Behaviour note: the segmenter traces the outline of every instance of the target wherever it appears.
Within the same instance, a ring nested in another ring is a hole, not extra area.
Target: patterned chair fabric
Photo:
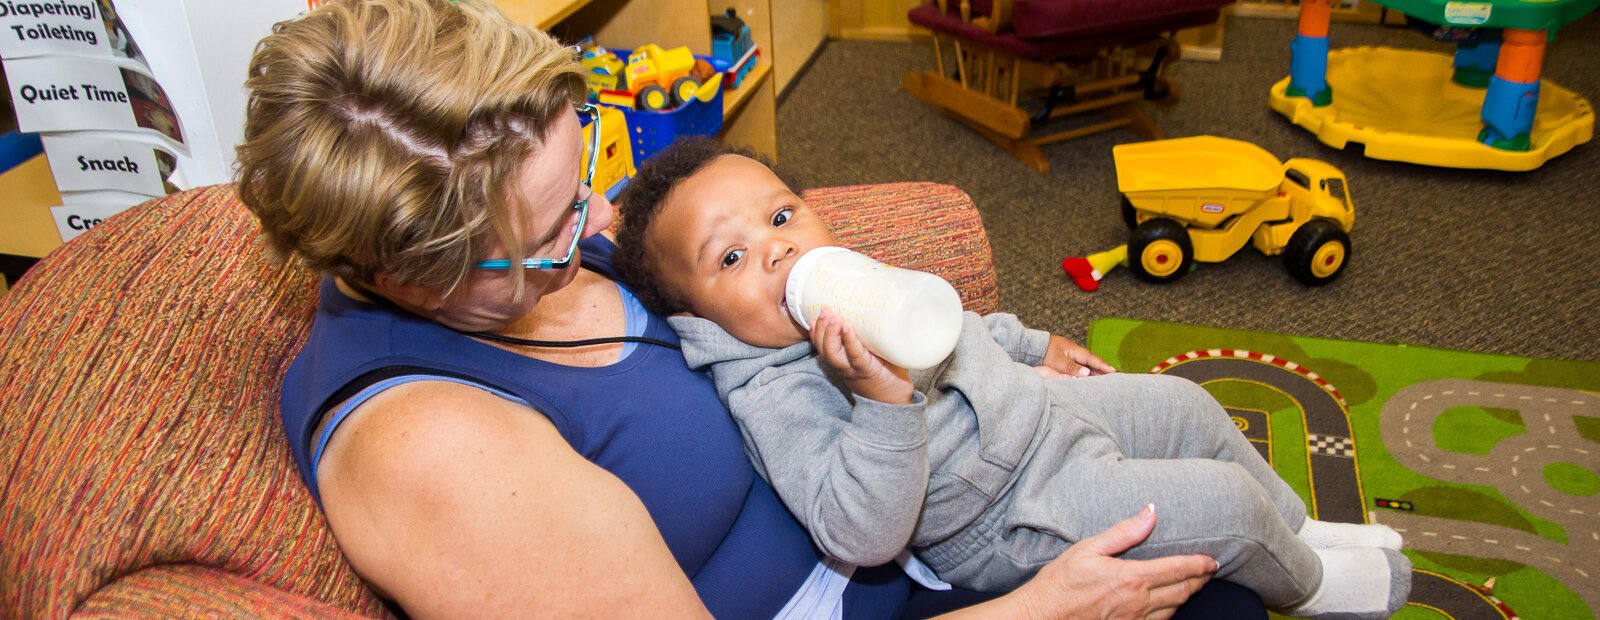
[[[0,458],[5,468],[0,497],[0,617],[128,617],[229,616],[310,617],[383,616],[386,610],[348,565],[295,471],[279,422],[276,402],[283,372],[308,335],[318,280],[303,269],[273,263],[256,243],[258,227],[229,185],[207,187],[151,201],[108,220],[43,260],[0,301]],[[893,264],[933,271],[953,282],[974,311],[993,311],[998,300],[989,245],[971,199],[955,188],[933,184],[894,184],[814,190],[806,197],[826,215],[841,241]]]

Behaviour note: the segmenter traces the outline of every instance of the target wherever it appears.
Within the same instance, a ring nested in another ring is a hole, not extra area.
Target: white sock
[[[1380,548],[1398,550],[1402,547],[1403,540],[1399,534],[1387,526],[1375,523],[1369,524],[1356,524],[1318,521],[1307,517],[1296,535],[1314,549],[1365,548]]]
[[[1399,551],[1377,548],[1314,549],[1323,566],[1323,578],[1317,589],[1305,602],[1285,612],[1293,616],[1310,617],[1324,616],[1345,619],[1385,619],[1404,607],[1410,592],[1412,564]]]

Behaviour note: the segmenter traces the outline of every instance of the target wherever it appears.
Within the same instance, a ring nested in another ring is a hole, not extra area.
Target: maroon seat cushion
[[[1221,7],[1231,4],[1234,0],[1012,0],[1012,26],[1017,36],[1032,39],[1079,36],[1108,31],[1151,30],[1151,24],[1163,24],[1170,21],[1186,21],[1200,15],[1215,15]]]
[[[958,15],[951,12],[941,13],[935,3],[928,3],[908,11],[909,21],[934,31],[978,43],[1019,57],[1031,59],[1049,59],[1060,58],[1117,45],[1137,43],[1171,31],[1213,23],[1220,18],[1220,8],[1233,0],[1035,0],[1028,2],[1030,14],[1024,19],[1022,0],[1014,0],[1013,31],[991,33],[962,21]],[[971,4],[976,15],[989,9],[989,2],[979,0]],[[1022,32],[1047,32],[1052,32],[1049,36],[1022,36]]]

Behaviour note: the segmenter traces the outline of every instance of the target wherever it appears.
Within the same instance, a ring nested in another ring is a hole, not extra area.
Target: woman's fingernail
[[[1144,515],[1155,515],[1155,507],[1153,503],[1148,503],[1144,508],[1141,514]]]
[[[1216,572],[1216,571],[1220,570],[1220,565],[1214,558],[1213,560],[1213,565],[1212,572]]]

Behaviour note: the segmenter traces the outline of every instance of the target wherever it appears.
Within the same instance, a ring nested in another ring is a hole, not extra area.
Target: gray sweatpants
[[[1157,526],[1148,539],[1120,557],[1142,559],[1189,554],[1209,555],[1221,565],[1216,575],[1253,589],[1269,607],[1286,607],[1300,602],[1314,592],[1322,578],[1321,563],[1310,547],[1295,535],[1307,515],[1304,503],[1263,460],[1211,395],[1190,380],[1168,376],[1122,374],[1049,381],[1053,412],[1034,454],[1016,475],[1014,486],[965,531],[972,547],[963,552],[941,544],[936,561],[973,554],[952,567],[930,562],[944,578],[984,590],[1003,590],[1021,584],[1071,545],[1139,512],[1147,503],[1156,505]]]

